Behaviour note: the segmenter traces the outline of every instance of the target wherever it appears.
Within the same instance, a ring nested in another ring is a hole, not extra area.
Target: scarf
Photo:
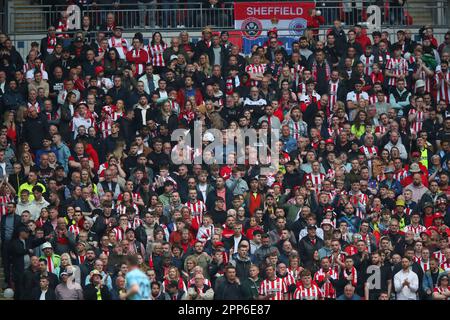
[[[47,37],[47,51],[50,55],[52,53],[54,49],[57,42],[56,39],[56,37]]]
[[[314,60],[313,64],[312,65],[312,76],[317,82],[317,61]],[[328,81],[330,79],[331,71],[329,64],[325,62],[322,63],[325,63],[326,81]]]
[[[120,45],[123,49],[125,53],[127,52],[127,48],[126,41],[124,38],[121,38],[117,40],[116,37],[111,37],[111,41],[112,47],[116,47],[117,49],[116,42],[118,42],[120,39]]]
[[[356,287],[357,281],[357,272],[355,267],[352,267],[352,268],[350,272],[351,273],[347,273],[347,271],[344,267],[343,274],[344,278],[347,279],[347,277],[351,275],[352,279],[351,282],[352,286]]]

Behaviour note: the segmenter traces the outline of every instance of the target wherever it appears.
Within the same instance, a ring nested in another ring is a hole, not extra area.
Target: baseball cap
[[[396,202],[396,206],[403,206],[404,208],[405,204],[405,200],[401,199],[398,199]]]
[[[101,276],[101,273],[97,270],[95,269],[91,271],[90,274],[91,278],[95,275]]]
[[[52,248],[52,246],[50,242],[45,242],[42,246],[42,250],[49,248]]]
[[[314,225],[308,225],[307,228],[308,230],[312,229],[316,230],[318,228]],[[325,220],[327,220],[326,218]]]
[[[421,232],[420,231],[420,236],[422,236],[422,234],[426,234],[429,238],[431,235],[431,231],[429,230],[425,230]]]
[[[420,79],[416,81],[415,84],[416,89],[421,87],[425,87],[425,81],[421,79]]]
[[[177,60],[178,60],[178,56],[174,54],[172,55],[171,55],[169,60],[171,61],[176,59]]]
[[[417,163],[413,163],[413,165],[412,163],[409,169],[410,172],[415,173],[421,172],[421,170],[418,164]]]
[[[220,241],[216,242],[214,246],[217,248],[218,247],[224,247],[224,243]]]
[[[102,66],[98,66],[96,67],[95,68],[95,74],[97,75],[101,73],[102,72],[104,72],[104,67]]]
[[[333,144],[334,146],[334,140],[330,138],[326,140],[325,143],[328,144]]]
[[[333,225],[330,219],[324,219],[321,224],[322,227],[324,225],[327,224],[331,226],[333,226]]]
[[[391,167],[389,166],[385,168],[384,171],[385,174],[390,173],[394,173],[394,169]]]
[[[438,212],[439,213],[435,213],[433,216],[433,221],[437,219],[442,219],[444,218],[442,214]]]
[[[423,207],[424,209],[428,207],[434,207],[432,203],[430,202],[425,202]]]

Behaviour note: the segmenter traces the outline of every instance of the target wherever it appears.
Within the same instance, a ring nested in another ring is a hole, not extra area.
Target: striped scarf
[[[312,76],[316,82],[317,80],[317,61],[314,61],[312,65],[312,71],[311,69],[312,75]],[[324,61],[323,63],[325,64],[326,80],[327,82],[330,79],[331,71],[329,64]]]

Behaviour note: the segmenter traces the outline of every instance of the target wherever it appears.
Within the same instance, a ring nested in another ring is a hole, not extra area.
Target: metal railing
[[[144,5],[137,4],[133,5],[119,4],[116,8],[112,5],[90,5],[81,7],[81,16],[86,15],[90,17],[92,26],[97,30],[104,24],[108,13],[114,13],[116,23],[124,27],[126,31],[133,31],[157,28],[170,31],[183,26],[192,30],[199,30],[208,25],[220,29],[229,30],[234,29],[234,10],[233,3],[228,2],[217,8],[209,8],[203,3],[186,3],[168,2],[168,0],[158,0],[158,3],[148,3]],[[436,27],[448,27],[448,11],[447,2],[443,0],[422,4],[413,3],[407,4],[403,7],[389,7],[389,1],[365,1],[366,7],[362,6],[362,1],[351,2],[352,6],[345,6],[348,1],[343,1],[344,5],[331,7],[324,1],[316,1],[317,9],[321,10],[325,20],[325,27],[331,26],[335,18],[341,18],[346,25],[365,22],[367,18],[367,4],[380,3],[382,26],[422,26],[417,22],[421,16],[426,18]],[[8,16],[10,20],[8,32],[21,34],[30,33],[45,33],[48,25],[56,25],[62,13],[68,7],[51,5],[13,6]],[[25,16],[33,23],[17,25],[16,21],[21,21]]]

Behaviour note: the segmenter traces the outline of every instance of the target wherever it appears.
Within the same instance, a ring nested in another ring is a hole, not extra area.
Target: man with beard
[[[379,252],[373,252],[371,255],[371,263],[366,269],[364,273],[365,280],[364,290],[364,294],[365,300],[378,300],[382,292],[387,292],[389,297],[392,289],[392,271],[389,265],[385,265],[382,260],[381,256]]]

